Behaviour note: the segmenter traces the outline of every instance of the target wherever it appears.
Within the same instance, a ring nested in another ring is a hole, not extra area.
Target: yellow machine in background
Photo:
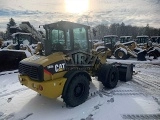
[[[137,36],[136,38],[137,46],[142,49],[144,50],[141,52],[144,53],[150,57],[152,56],[155,60],[156,59],[160,56],[160,51],[159,46],[160,48],[159,43],[160,43],[159,40],[160,42],[160,37],[158,36],[152,36],[150,39],[149,36],[145,35],[141,35],[143,36]],[[140,56],[141,54],[142,53],[139,54]]]
[[[120,59],[127,59],[131,56],[133,57],[137,57],[136,52],[135,54],[134,50],[136,47],[136,43],[134,41],[130,41],[131,36],[121,36],[120,39],[121,40],[119,40],[117,35],[107,35],[103,37],[103,41],[100,41],[96,43],[93,45],[93,49],[96,51],[100,51],[104,49],[107,49],[108,53],[107,57],[109,58],[113,55],[115,58]]]
[[[3,42],[2,46],[0,48],[0,72],[5,71],[13,70],[18,69],[19,62],[23,59],[32,55],[36,53],[37,49],[37,44],[39,44],[39,42],[43,43],[43,38],[42,34],[38,31],[28,22],[23,22],[18,26],[12,26],[10,27],[10,31],[11,35],[9,40]]]
[[[29,57],[35,53],[37,44],[38,44],[38,41],[35,39],[34,38],[31,33],[26,33],[16,32],[18,33],[13,33],[11,37],[12,37],[12,39],[9,44],[7,42],[6,46],[4,43],[2,46],[0,50],[0,59],[1,57],[0,64],[0,72],[5,71],[13,70],[18,69],[19,62],[23,59],[27,57]]]

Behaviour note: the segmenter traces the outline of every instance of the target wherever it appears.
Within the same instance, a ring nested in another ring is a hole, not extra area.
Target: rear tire
[[[86,76],[82,75],[78,75],[74,77],[73,77],[70,83],[67,88],[67,90],[65,94],[64,96],[63,94],[63,99],[66,104],[67,105],[71,107],[74,107],[79,105],[86,101],[87,97],[88,99],[89,91],[89,80]]]

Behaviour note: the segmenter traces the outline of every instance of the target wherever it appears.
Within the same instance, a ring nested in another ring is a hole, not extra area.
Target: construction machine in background
[[[141,35],[143,36],[137,36],[136,38],[136,42],[139,47],[143,49],[149,49],[147,48],[151,47],[151,42],[149,40],[149,36],[145,35]]]
[[[150,41],[151,41],[153,46],[156,47],[160,47],[160,36],[151,36]]]
[[[77,106],[81,104],[86,101],[89,95],[89,85],[92,80],[91,77],[97,76],[99,81],[107,88],[113,88],[117,86],[118,80],[127,81],[132,80],[133,68],[132,64],[110,63],[106,61],[107,54],[107,50],[103,48],[103,51],[92,51],[89,46],[88,34],[90,27],[85,25],[71,22],[67,21],[59,21],[59,22],[43,25],[46,32],[46,38],[44,42],[44,48],[43,53],[38,55],[34,55],[28,58],[23,59],[19,64],[19,79],[20,83],[44,96],[51,98],[56,98],[61,96],[66,105],[73,107]]]
[[[118,40],[118,36],[116,35],[107,35],[103,37],[102,40],[95,43],[94,43],[92,48],[94,48],[91,50],[99,52],[104,50],[105,48],[107,51],[107,58],[110,58],[113,54],[115,44]]]
[[[138,53],[138,59],[142,57],[143,57],[144,60],[146,60],[145,56],[153,57],[153,59],[157,59],[160,55],[160,50],[157,43],[156,45],[153,40],[152,42],[153,38],[151,39],[148,37],[150,36],[144,35],[141,36],[137,36],[136,38],[136,42],[139,49],[140,48],[142,49],[138,50],[139,55]]]
[[[114,56],[118,59],[127,59],[131,57],[137,58],[135,57],[137,57],[137,53],[134,51],[137,47],[137,45],[135,41],[133,41],[132,36],[120,36],[120,42],[115,45],[115,47]]]
[[[18,68],[19,61],[36,53],[37,46],[38,42],[42,42],[43,40],[42,36],[34,29],[35,28],[28,23],[30,22],[22,22],[19,27],[11,27],[10,30],[12,33],[12,34],[9,41],[4,41],[0,50],[0,72],[5,71],[13,70]]]
[[[120,36],[120,43],[124,43],[132,41],[132,36]]]
[[[133,41],[129,41],[131,37],[132,36],[124,36],[120,37],[120,40],[119,40],[117,35],[107,35],[103,37],[103,40],[98,42],[93,45],[93,49],[96,51],[100,51],[104,49],[107,49],[108,53],[107,57],[109,58],[113,55],[116,59],[127,59],[131,56],[133,57],[137,57],[136,52],[135,54],[134,50],[136,46],[136,43]]]

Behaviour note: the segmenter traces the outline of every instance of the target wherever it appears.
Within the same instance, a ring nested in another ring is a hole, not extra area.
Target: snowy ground
[[[50,99],[40,95],[24,86],[20,85],[18,79],[18,75],[17,71],[5,72],[0,73],[0,82],[1,80],[0,89],[0,120],[160,120],[160,58],[157,60],[141,62],[134,59],[131,59],[123,61],[117,61],[120,62],[135,63],[134,71],[135,71],[132,81],[126,82],[119,82],[116,88],[112,89],[113,90],[104,89],[101,83],[99,83],[95,77],[90,85],[91,90],[90,91],[90,95],[87,101],[81,105],[74,108],[66,107],[61,98],[55,99]],[[109,62],[118,62],[114,59],[108,59]]]

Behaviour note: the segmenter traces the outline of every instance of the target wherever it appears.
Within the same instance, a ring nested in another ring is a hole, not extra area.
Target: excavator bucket
[[[5,71],[13,70],[18,69],[18,65],[21,60],[27,57],[26,56],[26,55],[24,51],[9,50],[1,50],[0,53],[0,72]]]

